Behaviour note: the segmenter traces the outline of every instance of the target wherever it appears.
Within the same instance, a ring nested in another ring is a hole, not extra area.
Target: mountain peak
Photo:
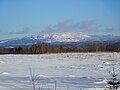
[[[108,41],[112,42],[116,42],[120,40],[120,36],[116,36],[104,35],[88,35],[84,33],[80,32],[65,32],[63,33],[56,32],[52,33],[44,34],[35,35],[27,37],[13,39],[9,39],[0,41],[0,46],[4,46],[8,45],[6,46],[13,45],[32,45],[33,43],[40,42],[52,43],[59,42],[89,42],[87,41],[92,42],[97,41],[101,42]]]
[[[56,33],[45,34],[40,37],[47,39],[47,42],[77,42],[84,39],[91,37],[90,36],[81,32],[76,33],[72,32],[66,32],[62,33],[54,32]]]

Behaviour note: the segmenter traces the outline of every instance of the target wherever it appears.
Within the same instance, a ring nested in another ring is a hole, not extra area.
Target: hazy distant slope
[[[120,41],[120,36],[106,35],[88,35],[81,32],[75,32],[77,33],[73,32],[69,32],[61,33],[54,32],[56,33],[43,34],[30,36],[28,37],[18,38],[5,40],[1,40],[0,42],[0,46],[11,45],[30,45],[37,42],[44,42],[51,43],[55,42],[53,43],[58,42],[92,42],[96,41],[103,42],[109,41],[110,42],[116,42]]]

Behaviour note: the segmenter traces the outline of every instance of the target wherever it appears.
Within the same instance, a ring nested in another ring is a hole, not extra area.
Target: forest
[[[120,43],[110,44],[112,43],[105,43],[95,42],[93,43],[85,43],[82,45],[78,44],[74,45],[70,44],[63,44],[65,43],[58,44],[42,43],[35,43],[31,45],[27,45],[11,46],[0,46],[0,54],[38,54],[53,53],[60,53],[75,52],[120,52]]]

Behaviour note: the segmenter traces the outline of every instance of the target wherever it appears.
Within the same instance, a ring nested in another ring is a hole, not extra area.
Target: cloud
[[[99,31],[99,30],[101,27],[95,20],[91,20],[79,22],[75,22],[72,20],[66,20],[66,21],[58,23],[55,25],[50,25],[45,28],[42,32],[43,33],[59,32],[86,32],[84,33]]]
[[[27,34],[32,30],[30,28],[26,27],[25,28],[24,27],[22,31],[20,31],[8,32],[8,34]]]

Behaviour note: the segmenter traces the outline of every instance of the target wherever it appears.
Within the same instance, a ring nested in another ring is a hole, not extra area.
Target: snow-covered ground
[[[39,84],[41,89],[38,90],[54,90],[55,80],[56,82],[57,90],[81,90],[79,89],[86,90],[104,90],[103,87],[108,87],[107,86],[107,83],[106,85],[107,80],[111,78],[109,71],[112,70],[113,65],[116,69],[117,71],[120,67],[120,53],[67,53],[65,54],[51,54],[31,55],[0,55],[0,90],[32,90],[32,86],[30,78],[30,72],[29,68],[31,68],[32,71],[37,78],[39,78]],[[120,77],[120,73],[118,76],[118,80]],[[101,88],[102,86],[102,89],[99,88]]]

